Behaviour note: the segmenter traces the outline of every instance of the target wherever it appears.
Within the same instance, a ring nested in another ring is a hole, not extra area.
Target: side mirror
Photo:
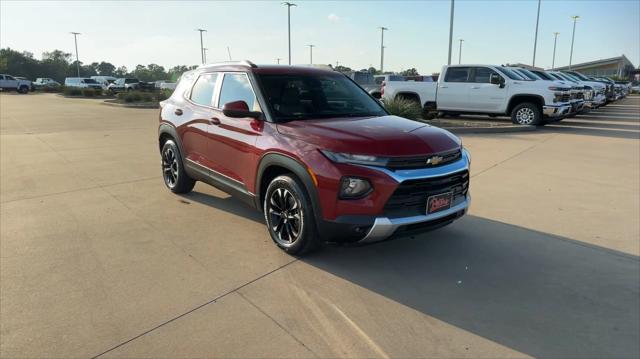
[[[260,118],[262,115],[262,113],[258,111],[250,111],[246,102],[244,101],[235,101],[224,104],[222,110],[223,114],[228,117],[235,118]]]
[[[496,85],[498,85],[503,88],[504,82],[503,78],[499,75],[494,73],[492,73],[490,77],[490,83]]]

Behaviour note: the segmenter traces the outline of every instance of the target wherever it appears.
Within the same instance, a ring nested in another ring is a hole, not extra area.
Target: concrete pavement
[[[157,110],[124,109],[100,105],[96,100],[63,99],[54,95],[0,95],[0,100],[0,357],[12,357],[250,357],[637,357],[640,315],[640,223],[640,98],[632,98],[531,133],[464,136],[463,141],[472,153],[472,208],[469,216],[439,231],[364,247],[331,247],[299,260],[283,254],[271,243],[260,215],[229,196],[199,183],[193,193],[181,197],[168,193],[161,180],[156,136]]]

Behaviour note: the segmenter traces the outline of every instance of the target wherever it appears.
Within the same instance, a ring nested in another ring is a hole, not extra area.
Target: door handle
[[[441,86],[443,85],[439,86],[439,88],[448,88],[448,86]]]
[[[174,115],[181,116],[183,113],[184,112],[180,109],[176,109],[174,113],[176,114]]]
[[[214,117],[210,119],[210,123],[213,125],[220,125],[221,123],[221,122],[218,118]]]
[[[473,86],[473,87],[470,88],[472,89],[478,89],[481,87],[477,86]]]

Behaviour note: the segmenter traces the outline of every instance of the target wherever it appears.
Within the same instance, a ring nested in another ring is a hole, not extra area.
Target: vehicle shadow
[[[185,194],[181,194],[179,195],[183,200],[192,201],[242,217],[260,223],[264,223],[264,218],[260,212],[239,200],[229,195],[224,194],[225,197],[221,197],[206,193],[195,191]]]
[[[468,216],[448,227],[419,235],[361,247],[330,247],[302,259],[307,263],[423,313],[506,346],[535,357],[594,357],[637,358],[640,354],[640,261],[634,256],[564,238],[474,216]]]

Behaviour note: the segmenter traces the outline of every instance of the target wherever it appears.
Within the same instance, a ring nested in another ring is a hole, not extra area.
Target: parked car
[[[403,98],[415,101],[422,107],[425,118],[433,118],[439,113],[460,113],[498,115],[509,115],[514,123],[525,125],[543,125],[548,121],[561,119],[571,111],[571,88],[567,86],[559,86],[539,81],[530,81],[506,67],[493,65],[445,65],[437,82],[404,82],[388,81],[383,88],[383,99]]]
[[[103,90],[104,86],[95,80],[90,78],[73,77],[69,77],[65,79],[65,87],[74,88],[91,88],[97,90]]]
[[[34,83],[30,80],[24,77],[16,77],[14,78],[20,81],[28,82],[30,86],[29,85],[29,90],[33,92],[36,89]]]
[[[175,90],[176,86],[176,83],[172,82],[162,82],[160,85],[160,89],[163,90]]]
[[[564,81],[567,85],[571,86],[571,98],[570,102],[572,106],[572,110],[570,112],[569,117],[572,117],[581,112],[584,106],[584,98],[586,95],[587,89],[577,80],[573,79],[567,75],[558,71],[547,71],[548,74],[560,81]]]
[[[616,100],[615,87],[613,82],[605,78],[599,77],[591,77],[590,79],[593,81],[603,83],[606,87],[606,91],[605,93],[607,100],[606,104],[612,102]]]
[[[116,79],[115,77],[111,76],[91,76],[91,79],[93,79],[97,81],[99,83],[103,85],[105,89],[107,88],[109,84],[113,83]]]
[[[276,245],[291,254],[301,254],[314,248],[322,241],[340,241],[373,242],[407,231],[423,231],[448,224],[465,214],[470,198],[468,193],[470,157],[458,138],[447,131],[415,121],[389,115],[383,107],[352,80],[338,72],[306,66],[259,66],[245,62],[205,65],[183,74],[172,96],[161,103],[159,137],[164,182],[171,192],[184,193],[191,191],[196,181],[205,182],[234,195],[263,212],[268,231]]]
[[[46,88],[52,89],[56,89],[60,87],[61,85],[60,83],[50,78],[36,78],[36,80],[34,83],[35,88],[38,89],[48,89]]]
[[[120,92],[127,91],[127,92],[136,90],[137,91],[151,91],[155,89],[155,84],[151,83],[143,82],[135,78],[118,78],[106,88],[108,91],[113,94]]]
[[[583,85],[592,89],[593,93],[591,96],[591,100],[585,97],[585,105],[590,108],[597,108],[606,104],[606,85],[599,82],[593,81],[586,76],[578,72],[574,71],[562,71],[562,73],[571,77],[582,83]]]
[[[591,99],[593,95],[593,91],[590,87],[579,84],[579,80],[568,79],[555,77],[545,72],[544,77],[541,75],[524,68],[513,66],[509,66],[507,67],[522,76],[534,81],[552,81],[552,83],[561,86],[569,86],[572,88],[571,93],[571,98],[570,102],[572,106],[572,109],[567,116],[568,117],[574,116],[583,110],[587,103],[591,106]]]
[[[28,93],[32,85],[31,81],[18,78],[5,74],[0,74],[0,90],[5,91],[10,91],[14,90],[22,94]]]

